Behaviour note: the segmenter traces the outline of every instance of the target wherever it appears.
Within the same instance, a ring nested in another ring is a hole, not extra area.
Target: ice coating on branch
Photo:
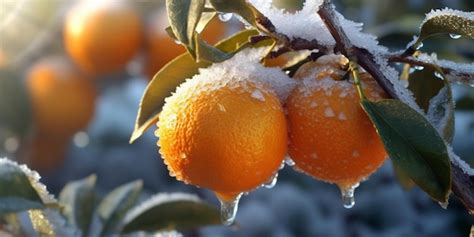
[[[32,186],[37,192],[44,204],[50,204],[57,203],[57,200],[47,191],[46,186],[39,181],[41,177],[38,173],[38,172],[30,170],[26,165],[20,165],[16,162],[8,159],[6,158],[0,158],[0,166],[8,165],[15,166],[19,167],[28,178]]]
[[[282,33],[291,38],[302,38],[310,41],[316,39],[320,45],[324,45],[331,49],[335,45],[335,41],[321,18],[317,13],[323,2],[322,0],[309,0],[305,2],[303,7],[301,10],[294,13],[290,13],[276,7],[272,4],[272,0],[250,0],[249,2],[255,6],[262,14],[269,18],[279,33]],[[352,43],[356,46],[365,48],[371,51],[378,51],[385,52],[388,50],[384,47],[379,45],[374,35],[361,32],[363,24],[351,21],[344,18],[341,14],[337,13],[337,16],[345,32],[350,38]]]
[[[467,163],[463,160],[457,155],[453,152],[453,149],[451,145],[447,145],[447,149],[451,162],[458,166],[464,173],[470,176],[474,176],[474,169]]]
[[[465,80],[469,80],[471,85],[474,84],[474,63],[458,63],[446,60],[439,60],[435,53],[430,54],[422,53],[417,57],[418,60],[423,62],[432,64],[436,64],[442,68],[448,68],[452,70],[445,75],[450,82],[462,82]]]
[[[445,9],[434,9],[430,11],[432,12],[427,13],[425,18],[423,22],[422,21],[422,25],[432,18],[443,15],[449,15],[458,16],[472,20],[474,20],[474,12],[465,12],[448,8],[443,8]]]
[[[165,203],[177,201],[177,200],[182,201],[187,201],[199,203],[201,202],[199,197],[195,195],[184,193],[159,193],[146,200],[146,201],[138,205],[129,211],[127,213],[124,219],[124,224],[129,222],[145,211],[149,210],[155,206]]]
[[[425,114],[416,102],[412,92],[406,88],[404,84],[399,78],[399,72],[394,68],[389,65],[386,57],[382,54],[374,54],[374,59],[377,65],[379,66],[380,70],[384,75],[391,83],[393,86],[394,91],[398,98],[403,102],[419,113],[425,116]]]

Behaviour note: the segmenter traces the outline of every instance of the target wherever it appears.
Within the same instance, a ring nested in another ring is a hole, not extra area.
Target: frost
[[[216,63],[207,68],[200,68],[198,74],[187,80],[176,89],[176,94],[183,90],[187,90],[191,87],[195,87],[195,84],[205,82],[213,87],[207,89],[217,89],[222,87],[239,88],[246,90],[250,94],[254,93],[255,88],[249,88],[247,82],[251,82],[255,84],[256,89],[260,89],[260,93],[274,93],[280,100],[283,103],[297,83],[292,79],[279,68],[268,68],[260,64],[260,59],[265,56],[268,51],[268,47],[262,47],[260,48],[251,48],[243,50],[235,55],[230,59],[220,63]],[[168,103],[172,96],[164,100]]]
[[[389,65],[387,59],[383,55],[379,54],[374,54],[375,63],[376,62],[380,68],[380,70],[384,75],[391,83],[393,86],[395,93],[400,100],[405,103],[420,114],[425,115],[421,108],[419,107],[414,98],[413,94],[410,90],[405,87],[404,83],[399,80],[399,74],[397,70]]]
[[[279,9],[272,4],[272,0],[249,0],[258,10],[268,17],[278,31],[286,35],[291,38],[300,38],[310,40],[316,39],[319,44],[327,46],[331,49],[335,44],[334,39],[321,18],[317,13],[323,2],[322,0],[317,0],[305,1],[303,8],[301,10],[294,13],[289,13],[281,9]],[[337,13],[337,16],[344,30],[349,37],[351,37],[351,42],[356,46],[366,48],[372,51],[386,52],[388,50],[385,47],[379,46],[375,36],[361,32],[363,24],[351,21],[344,18],[341,14]]]
[[[429,104],[427,115],[428,120],[431,122],[438,131],[439,134],[444,134],[443,130],[448,124],[451,113],[450,112],[453,108],[448,105],[450,105],[448,95],[449,92],[448,87],[443,87],[436,96],[430,99]]]
[[[344,112],[340,112],[338,116],[338,119],[341,120],[347,120],[347,118]]]
[[[56,236],[68,236],[73,237],[77,236],[77,237],[81,236],[81,231],[71,226],[67,225],[66,221],[62,215],[56,210],[52,209],[46,209],[42,211],[44,217],[45,217],[52,227]]]
[[[434,9],[426,15],[425,19],[422,23],[422,25],[426,23],[429,20],[435,17],[445,15],[449,15],[458,16],[469,19],[470,20],[474,20],[474,12],[465,12],[448,8],[443,8],[445,9]]]
[[[324,112],[324,116],[327,117],[334,117],[335,115],[334,110],[333,112],[332,108],[328,107],[326,107]]]
[[[183,201],[189,201],[193,202],[200,203],[199,197],[195,195],[184,193],[160,193],[151,197],[144,202],[138,205],[129,211],[126,215],[124,219],[124,223],[127,223],[138,216],[145,211],[149,210],[155,206],[165,203],[173,202],[178,200]]]
[[[265,101],[265,97],[264,96],[260,90],[257,89],[253,91],[251,95],[251,97],[261,101]]]
[[[174,230],[170,231],[167,231],[159,232],[154,235],[154,237],[183,237],[184,235],[179,232],[178,232]]]
[[[452,148],[451,145],[447,145],[447,148],[448,154],[451,160],[451,162],[458,166],[460,168],[461,168],[464,173],[470,176],[474,176],[474,169],[467,163],[454,153]]]
[[[6,158],[0,158],[0,166],[7,165],[11,165],[19,167],[28,178],[32,186],[36,191],[45,205],[57,203],[57,200],[47,191],[46,186],[39,181],[41,177],[36,171],[33,171],[29,169],[26,165],[20,165],[16,162],[10,160]]]
[[[458,63],[446,60],[439,60],[435,53],[430,54],[422,53],[416,58],[419,60],[426,63],[432,64],[436,64],[442,68],[448,68],[452,70],[449,73],[445,75],[450,82],[461,82],[462,79],[460,74],[464,74],[464,76],[469,75],[468,79],[473,85],[474,81],[474,63]]]
[[[360,155],[360,153],[356,150],[354,150],[352,154],[353,157],[359,157]]]

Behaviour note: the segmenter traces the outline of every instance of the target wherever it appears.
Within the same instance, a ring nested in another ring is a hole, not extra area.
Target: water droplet
[[[412,67],[410,67],[409,72],[411,74],[415,72],[417,70]]]
[[[458,34],[449,34],[450,38],[455,39],[460,39],[462,36]]]
[[[179,45],[183,44],[177,39],[175,39],[174,42]]]
[[[288,155],[285,159],[285,164],[289,166],[294,166],[295,164],[295,163]]]
[[[228,200],[226,200],[219,198],[219,195],[217,195],[220,202],[221,207],[220,211],[221,219],[222,224],[229,226],[233,224],[234,223],[238,208],[239,201],[242,195],[242,192],[235,196],[235,197]]]
[[[268,188],[266,189],[270,189],[274,187],[275,187],[275,186],[277,182],[278,177],[278,173],[276,172],[275,174],[271,176],[269,180],[265,183],[264,182],[263,187]]]
[[[225,22],[226,22],[232,19],[233,15],[232,13],[219,13],[218,16],[220,21]]]
[[[421,42],[419,43],[416,45],[415,44],[415,49],[418,50],[419,50],[425,45]]]
[[[15,137],[8,137],[4,142],[4,147],[5,151],[9,153],[13,153],[17,151],[20,145],[19,139]]]
[[[77,147],[82,148],[86,147],[89,143],[89,139],[90,141],[88,134],[85,132],[81,131],[81,132],[76,133],[73,138],[73,142]]]
[[[353,185],[348,187],[344,187],[340,186],[339,188],[340,188],[343,204],[344,207],[348,209],[353,207],[355,204],[354,193],[355,189],[359,186],[359,183],[357,183]]]
[[[415,70],[423,70],[424,68],[424,66],[416,65],[414,66]]]
[[[442,74],[439,72],[437,71],[434,73],[435,77],[436,77],[442,80],[444,80],[444,78]]]
[[[285,160],[283,160],[279,167],[279,170],[282,170],[285,166]]]
[[[438,202],[438,203],[443,209],[447,209],[449,204],[449,203],[448,199],[446,202]]]

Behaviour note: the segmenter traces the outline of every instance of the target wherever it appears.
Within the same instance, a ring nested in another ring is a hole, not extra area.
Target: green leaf
[[[443,76],[439,72],[438,74],[436,69],[429,67],[422,70],[417,70],[410,74],[409,75],[409,88],[414,94],[417,103],[427,113],[431,123],[436,127],[445,140],[449,143],[451,143],[454,135],[454,100],[452,94],[451,87],[448,80],[439,78],[435,75]]]
[[[394,162],[392,162],[394,172],[397,178],[397,179],[401,185],[405,190],[409,190],[413,188],[415,185],[415,184],[411,178],[404,172],[402,168],[401,168]]]
[[[195,228],[207,225],[213,225],[220,224],[220,211],[216,208],[200,200],[197,196],[185,194],[159,194],[146,201],[137,208],[131,211],[126,217],[124,227],[122,231],[124,233],[129,233],[137,231],[143,231],[154,232],[170,228],[178,229],[189,228]]]
[[[415,45],[432,36],[438,34],[443,34],[443,33],[459,35],[474,39],[474,13],[465,12],[454,10],[437,10],[439,11],[430,13],[422,24],[419,37]]]
[[[58,236],[56,234],[53,226],[45,215],[42,210],[30,210],[28,213],[33,227],[37,234],[41,237],[54,237]]]
[[[448,193],[451,187],[451,180],[450,163],[446,145],[434,127],[427,121],[425,117],[414,110],[407,105],[400,101],[391,99],[386,99],[375,102],[364,100],[360,103],[374,124],[384,144],[385,148],[393,162],[403,170],[414,182],[434,199],[441,202],[445,202],[448,197]]]
[[[108,194],[102,201],[97,208],[96,213],[99,218],[100,227],[94,231],[100,230],[100,236],[108,236],[117,233],[120,223],[125,215],[136,203],[138,199],[142,189],[143,183],[142,181],[136,181],[121,186],[115,189]]]
[[[25,137],[31,129],[32,119],[31,121],[32,115],[30,101],[26,90],[18,75],[4,69],[0,69],[0,131],[5,130],[1,133],[9,133],[16,136]],[[0,139],[5,138],[1,134]]]
[[[95,193],[96,175],[91,175],[81,180],[71,182],[66,185],[61,192],[59,198],[60,203],[63,205],[62,213],[66,218],[69,224],[81,230],[85,234],[89,233],[89,229],[92,218],[93,210],[94,212],[96,198]]]
[[[28,177],[16,163],[4,159],[0,159],[0,215],[17,212],[25,211],[31,209],[39,209],[44,207],[43,201],[38,193],[31,183]]]
[[[197,60],[199,62],[221,62],[226,60],[230,58],[234,55],[232,52],[227,53],[217,48],[210,45],[206,42],[198,35],[196,35],[195,43],[196,43],[195,47]]]
[[[427,116],[429,120],[442,136],[449,144],[453,142],[452,141],[454,136],[454,125],[455,120],[454,113],[454,100],[452,95],[452,91],[450,85],[446,81],[446,85],[439,92],[436,96],[431,99],[428,111]]]
[[[164,103],[164,99],[171,95],[175,88],[186,80],[198,73],[198,69],[201,68],[210,66],[211,64],[207,62],[195,62],[189,54],[185,53],[177,57],[162,68],[154,77],[145,90],[140,103],[134,130],[131,137],[130,142],[132,142],[139,138],[146,130],[158,121],[158,116]],[[260,34],[255,30],[244,30],[218,43],[215,47],[227,53],[234,52],[249,43],[249,37]]]
[[[166,2],[167,12],[171,28],[179,41],[185,45],[192,45],[196,27],[198,24],[202,13],[204,9],[205,0],[167,0]]]

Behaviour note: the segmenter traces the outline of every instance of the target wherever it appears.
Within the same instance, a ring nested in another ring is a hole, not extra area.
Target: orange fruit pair
[[[254,189],[270,179],[277,171],[287,151],[296,164],[298,169],[318,179],[337,184],[343,191],[350,190],[379,167],[386,158],[385,150],[372,124],[360,105],[355,85],[352,81],[344,78],[347,70],[341,68],[347,60],[343,56],[324,56],[316,62],[308,63],[301,67],[294,77],[298,84],[286,101],[279,101],[270,89],[255,82],[255,78],[223,78],[219,76],[201,75],[182,84],[171,97],[167,99],[159,118],[157,134],[159,140],[160,152],[171,173],[179,180],[213,190],[222,201],[235,198],[237,194]],[[366,73],[361,74],[366,96],[374,101],[386,96],[374,80]],[[286,105],[287,115],[284,114],[282,105]]]

